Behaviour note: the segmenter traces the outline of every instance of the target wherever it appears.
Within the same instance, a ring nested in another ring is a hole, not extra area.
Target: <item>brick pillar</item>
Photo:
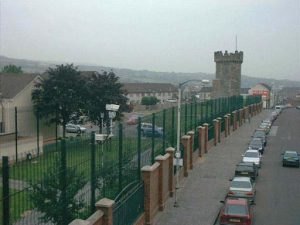
[[[233,130],[234,132],[237,128],[237,112],[235,111],[232,112],[233,118]]]
[[[208,128],[209,124],[208,123],[204,123],[203,125],[205,129],[205,133],[204,138],[205,142],[204,140],[205,146],[204,144],[205,147],[204,149],[206,154],[208,151]]]
[[[201,126],[199,126],[197,127],[199,135],[198,139],[199,143],[199,153],[198,151],[199,155],[197,156],[202,157],[205,152],[205,127]]]
[[[145,224],[148,225],[152,225],[154,216],[158,210],[159,206],[158,200],[159,192],[158,178],[159,174],[159,169],[160,165],[157,161],[151,166],[145,166],[141,169],[142,173],[142,176],[144,184],[144,202],[145,220]]]
[[[225,115],[224,118],[225,127],[224,131],[225,133],[225,137],[229,136],[228,135],[228,115]]]
[[[231,114],[227,114],[228,118],[228,135],[230,135],[231,131],[230,132],[231,124]]]
[[[242,124],[242,120],[243,122],[242,117],[242,109],[240,109],[238,110],[239,116],[239,122],[238,120],[239,128]]]
[[[168,188],[169,182],[169,178],[168,176],[166,180],[166,174],[170,173],[169,172],[168,170],[169,164],[170,153],[169,155],[167,152],[164,156],[160,155],[159,155],[154,159],[160,164],[159,169],[158,183],[159,187],[158,192],[158,196],[159,210],[162,211],[163,211],[165,204],[164,204],[167,199],[169,196],[169,186]]]
[[[195,132],[193,131],[189,131],[187,134],[191,137],[190,140],[190,155],[189,168],[192,169],[193,169],[193,158],[194,142],[194,138]]]
[[[190,158],[190,150],[189,152],[190,146],[190,136],[186,135],[185,135],[181,137],[181,143],[182,143],[184,147],[183,168],[184,166],[184,177],[187,177],[188,175],[189,164]]]
[[[218,141],[220,144],[221,140],[221,133],[222,119],[223,118],[219,117],[217,118],[218,122]]]
[[[173,197],[174,193],[174,166],[173,162],[175,150],[173,147],[169,147],[166,149],[166,153],[170,154],[169,161],[169,176],[168,174],[169,178],[169,196],[172,197]]]
[[[219,131],[218,124],[218,120],[216,119],[213,120],[214,128],[214,143],[213,141],[214,145],[215,146],[216,146],[218,141],[218,129]]]
[[[113,225],[113,206],[115,202],[113,200],[106,198],[102,198],[95,205],[97,209],[102,211],[103,213],[103,225]]]

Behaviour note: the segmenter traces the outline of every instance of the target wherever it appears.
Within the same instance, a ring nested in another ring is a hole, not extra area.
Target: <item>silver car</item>
[[[73,124],[67,124],[66,127],[66,132],[69,133],[84,133],[86,132],[86,128],[79,125]]]
[[[234,177],[234,178],[231,182],[231,183],[227,196],[229,197],[246,198],[250,201],[254,202],[255,194],[255,184],[251,182],[251,178],[249,177]]]

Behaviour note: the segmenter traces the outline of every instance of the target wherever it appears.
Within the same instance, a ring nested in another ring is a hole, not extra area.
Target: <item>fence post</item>
[[[198,110],[197,109],[198,105],[196,101],[195,101],[194,105],[195,103],[194,117],[194,130],[196,130],[198,125],[198,122],[197,119],[198,121],[197,116],[197,112]]]
[[[10,211],[9,213],[10,208],[9,203],[9,169],[8,156],[2,156],[2,186],[3,190],[2,195],[3,202],[1,203],[3,204],[2,207],[3,213],[2,211],[3,217],[3,225],[9,225],[10,215]]]
[[[95,147],[95,132],[94,130],[91,134],[91,200],[90,204],[91,208],[91,212],[94,212],[95,210],[95,206],[96,200],[95,196],[96,184],[96,175],[95,170],[96,164]]]
[[[121,192],[122,188],[122,169],[123,165],[122,167],[123,151],[123,128],[122,123],[119,123],[119,192]]]
[[[188,109],[187,104],[186,102],[185,107],[185,121],[184,119],[185,123],[184,129],[185,127],[184,131],[185,133],[184,134],[188,133],[187,132],[187,107]]]
[[[138,162],[137,171],[137,175],[139,182],[141,179],[141,117],[139,117],[138,120],[138,141],[137,146],[138,150],[137,148],[138,152]]]
[[[205,104],[206,108],[205,113],[206,114],[205,116],[205,120],[206,124],[208,121],[208,102],[206,99],[206,106]]]
[[[192,126],[193,122],[192,124],[193,110],[193,104],[191,101],[190,108],[190,126],[189,130],[193,129],[192,128]]]
[[[154,164],[155,160],[154,154],[155,154],[154,150],[155,144],[155,113],[152,113],[152,135],[151,140],[152,138],[151,154],[151,163]]]
[[[62,188],[61,192],[62,204],[62,211],[67,212],[67,206],[68,208],[67,201],[66,185],[67,177],[67,169],[66,152],[66,140],[63,138],[61,142],[61,157],[60,174],[60,187]]]
[[[17,122],[18,118],[18,114],[17,116],[18,112],[17,107],[15,107],[15,160],[17,164],[18,160],[18,120]]]
[[[166,147],[166,134],[165,136],[166,128],[166,120],[165,122],[166,118],[166,111],[167,110],[163,109],[163,153],[165,153]]]
[[[171,136],[172,134],[171,139],[172,147],[175,147],[175,107],[172,107],[172,129]]]
[[[40,134],[39,125],[39,114],[38,110],[36,116],[36,120],[37,128],[36,126],[37,134],[37,155],[38,157],[40,152],[39,139],[39,135],[40,137],[39,132]]]

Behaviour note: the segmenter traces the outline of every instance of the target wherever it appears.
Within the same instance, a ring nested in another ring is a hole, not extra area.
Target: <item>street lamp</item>
[[[175,153],[176,163],[176,181],[175,194],[175,198],[174,207],[178,207],[177,189],[179,189],[179,165],[181,156],[180,149],[180,131],[181,113],[181,97],[182,87],[189,82],[194,81],[199,82],[202,84],[208,84],[209,82],[209,80],[187,80],[187,81],[180,83],[178,87],[178,100],[177,119],[177,145]]]

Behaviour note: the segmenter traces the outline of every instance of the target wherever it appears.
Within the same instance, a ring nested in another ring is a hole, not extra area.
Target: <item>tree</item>
[[[22,68],[20,67],[15,66],[17,65],[10,64],[5,66],[4,66],[1,72],[6,73],[19,74],[23,73]]]
[[[73,168],[67,168],[65,172],[66,176],[64,182],[61,182],[61,178],[60,174],[62,173],[60,164],[57,160],[53,167],[48,170],[44,175],[44,180],[38,184],[30,183],[29,194],[30,199],[34,206],[38,211],[43,213],[40,219],[46,223],[51,222],[55,224],[62,225],[68,224],[78,216],[78,213],[84,208],[83,194],[78,194],[84,187],[87,181],[86,180],[83,173],[79,173]],[[62,192],[65,192],[65,198],[63,197]]]
[[[141,104],[146,106],[155,105],[159,102],[159,98],[158,100],[155,96],[144,96],[141,101]]]
[[[63,126],[63,137],[65,137],[65,129],[66,125],[71,119],[72,115],[80,112],[83,107],[85,102],[84,98],[85,94],[85,80],[80,76],[80,72],[72,64],[68,64],[64,65],[58,65],[54,68],[49,68],[47,71],[49,77],[41,82],[36,84],[35,88],[32,93],[32,98],[34,105],[35,111],[39,117],[43,118],[49,123],[55,123],[59,124]]]
[[[122,113],[126,108],[127,97],[125,96],[126,92],[123,88],[123,85],[119,81],[119,77],[114,74],[116,73],[112,72],[104,72],[101,74],[96,72],[87,78],[87,86],[86,84],[87,91],[87,95],[88,103],[86,109],[90,121],[101,128],[101,117],[100,113],[104,113],[104,121],[108,120],[108,113],[105,108],[106,104],[117,104],[121,106],[117,114],[116,120],[122,117]]]

